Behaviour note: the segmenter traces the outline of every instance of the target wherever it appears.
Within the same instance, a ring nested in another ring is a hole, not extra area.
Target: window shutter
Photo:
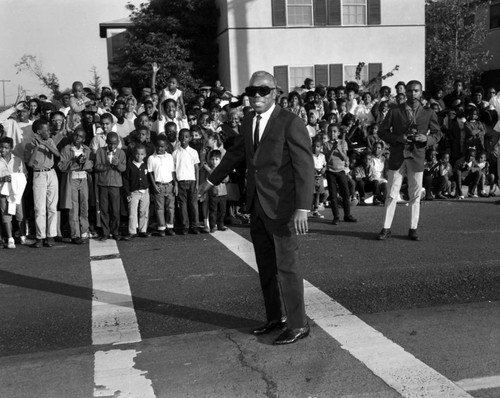
[[[328,86],[328,65],[316,65],[314,66],[315,78],[315,85],[317,86],[319,85]]]
[[[341,0],[328,0],[327,6],[328,10],[328,19],[327,24],[330,25],[341,25]]]
[[[284,65],[285,66],[275,66],[274,69],[274,77],[276,78],[278,86],[279,86],[284,93],[288,93],[289,92],[288,71],[288,66]]]
[[[343,65],[341,64],[331,64],[329,65],[330,73],[330,86],[336,87],[342,85],[343,85]]]
[[[286,26],[286,0],[272,0],[272,20],[273,26]]]
[[[326,0],[314,0],[314,25],[318,26],[319,25],[326,25],[327,23],[327,5]]]
[[[370,63],[368,66],[368,70],[369,82],[373,81],[372,80],[372,79],[379,78],[382,76],[382,64],[380,63]],[[378,80],[377,82],[373,84],[374,90],[371,91],[376,91],[380,90],[381,86],[382,86],[381,81],[382,80]]]
[[[368,25],[380,25],[381,23],[381,1],[379,0],[368,0],[367,3],[367,21]]]

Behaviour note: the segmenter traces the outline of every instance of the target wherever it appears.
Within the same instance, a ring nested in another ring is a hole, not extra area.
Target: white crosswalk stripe
[[[308,282],[304,280],[306,308],[307,315],[331,336],[341,344],[344,349],[367,366],[371,371],[404,397],[453,398],[461,398],[472,397],[466,391],[433,369],[422,362],[358,318],[334,300]],[[257,267],[252,243],[229,229],[225,232],[217,232],[212,235],[256,271]]]
[[[89,246],[90,252],[93,290],[92,311],[92,339],[93,345],[103,345],[107,344],[120,345],[140,342],[141,338],[129,284],[123,264],[120,258],[105,259],[108,257],[119,256],[118,246],[114,240],[102,242],[90,240]],[[151,383],[145,373],[134,368],[134,358],[140,353],[133,349],[113,349],[94,352],[94,397],[103,397],[116,396],[117,391],[121,397],[140,398],[156,398]]]

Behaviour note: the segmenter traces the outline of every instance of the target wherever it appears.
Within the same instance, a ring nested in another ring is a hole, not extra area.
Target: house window
[[[367,17],[367,0],[342,0],[342,25],[366,25]]]
[[[288,26],[313,26],[313,0],[287,0],[287,18]]]
[[[490,6],[490,29],[493,29],[500,28],[500,3],[498,3]]]
[[[290,91],[294,90],[296,87],[300,87],[303,85],[306,78],[310,78],[314,80],[314,66],[305,66],[303,67],[289,67],[289,83]]]
[[[369,81],[369,76],[368,65],[364,65],[360,72],[360,82],[356,78],[356,70],[358,66],[359,65],[344,65],[344,82],[354,81],[358,81],[361,86],[361,82],[366,83]]]

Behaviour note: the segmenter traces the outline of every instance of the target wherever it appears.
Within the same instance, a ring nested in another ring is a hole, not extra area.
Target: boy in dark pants
[[[227,176],[219,185],[211,187],[208,193],[209,211],[209,216],[210,232],[212,233],[217,230],[226,232],[227,228],[224,224],[224,218],[226,211],[226,204],[227,192],[226,183],[230,180]],[[214,150],[210,152],[209,159],[210,166],[212,170],[218,166],[222,157],[220,150]]]
[[[181,211],[180,215],[182,226],[182,234],[186,234],[189,232],[193,234],[199,234],[198,225],[198,205],[197,201],[198,197],[199,165],[200,161],[197,151],[189,146],[189,142],[191,139],[191,132],[187,129],[182,129],[179,133],[180,147],[173,152],[175,168],[175,172],[178,183],[178,204]]]
[[[115,132],[111,132],[106,136],[107,147],[97,149],[94,171],[96,172],[97,184],[99,188],[100,214],[102,230],[102,234],[99,239],[103,241],[108,239],[110,232],[116,240],[120,239],[119,229],[120,213],[120,189],[123,185],[121,173],[126,170],[126,156],[124,151],[118,148],[119,137]]]

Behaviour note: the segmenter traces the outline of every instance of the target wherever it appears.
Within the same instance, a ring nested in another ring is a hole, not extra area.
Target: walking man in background
[[[405,174],[408,181],[408,192],[411,215],[410,229],[408,235],[410,239],[416,241],[420,240],[417,232],[420,210],[420,204],[425,156],[425,149],[436,144],[442,136],[436,113],[431,109],[424,109],[420,102],[422,95],[422,85],[419,81],[411,80],[406,86],[406,92],[407,102],[395,108],[390,109],[379,129],[379,137],[390,145],[389,169],[388,174],[388,194],[385,203],[385,214],[384,227],[376,239],[385,240],[391,236],[391,227],[400,190]]]

